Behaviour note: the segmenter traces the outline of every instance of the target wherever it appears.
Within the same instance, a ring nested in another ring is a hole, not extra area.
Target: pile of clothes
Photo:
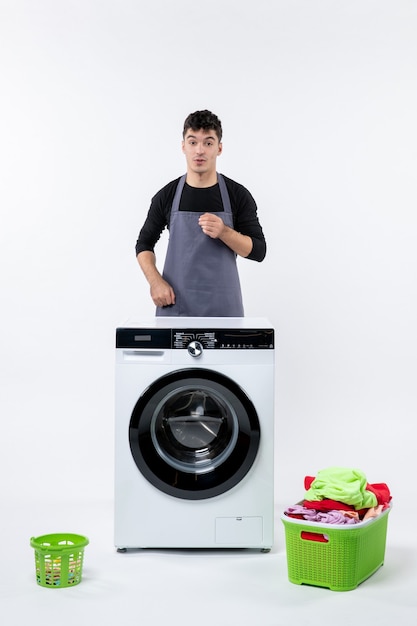
[[[378,516],[390,506],[391,496],[388,486],[384,483],[369,484],[364,473],[360,470],[340,467],[331,467],[319,471],[315,477],[306,476],[304,480],[305,495],[303,501],[293,506],[288,507],[284,513],[288,516],[293,518],[316,522],[334,524],[355,524]]]

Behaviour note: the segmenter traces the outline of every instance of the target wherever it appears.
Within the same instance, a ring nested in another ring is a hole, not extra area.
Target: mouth
[[[205,163],[205,159],[194,159],[194,163],[197,165],[203,165]]]

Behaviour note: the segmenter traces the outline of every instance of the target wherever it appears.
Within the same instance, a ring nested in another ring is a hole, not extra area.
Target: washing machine
[[[265,318],[196,318],[156,317],[149,320],[128,321],[116,329],[115,434],[115,546],[120,551],[136,548],[248,548],[269,551],[273,544],[274,512],[274,370],[275,350],[274,329]]]

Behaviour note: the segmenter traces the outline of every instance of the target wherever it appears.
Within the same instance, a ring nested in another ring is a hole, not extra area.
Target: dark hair
[[[188,129],[192,129],[193,131],[204,130],[214,130],[220,143],[222,139],[222,127],[220,119],[213,113],[207,110],[202,110],[189,114],[184,123],[183,134],[183,139]]]

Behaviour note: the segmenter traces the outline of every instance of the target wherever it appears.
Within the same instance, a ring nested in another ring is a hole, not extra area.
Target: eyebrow
[[[210,140],[208,139],[215,140],[215,136],[214,136],[209,135],[205,136],[204,140]],[[186,135],[185,139],[187,139],[191,138],[195,139],[198,138],[194,135],[191,134],[187,135]]]

